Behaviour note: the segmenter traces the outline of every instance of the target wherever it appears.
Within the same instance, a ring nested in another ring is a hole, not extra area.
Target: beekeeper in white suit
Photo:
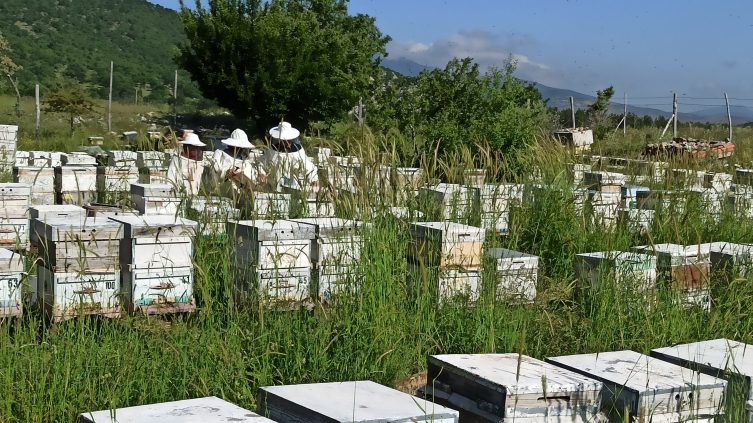
[[[186,194],[195,196],[199,194],[199,189],[204,168],[203,161],[203,148],[205,145],[196,134],[188,133],[183,140],[178,143],[181,150],[180,155],[174,154],[171,158],[167,173],[167,180],[179,189],[184,186]]]
[[[319,188],[318,171],[312,160],[307,156],[299,139],[300,133],[287,122],[282,122],[268,132],[272,138],[271,148],[264,152],[261,160],[263,164],[267,182],[273,187],[277,187],[278,192],[282,187],[300,190],[308,187]]]
[[[263,171],[259,169],[255,161],[250,155],[250,150],[254,147],[243,130],[235,129],[230,137],[221,141],[222,147],[214,152],[210,160],[212,167],[211,172],[213,176],[213,187],[219,190],[218,194],[224,197],[233,197],[245,188],[251,188],[261,179],[265,180]]]

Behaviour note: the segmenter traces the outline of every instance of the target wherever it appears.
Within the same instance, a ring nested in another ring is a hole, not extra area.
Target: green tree
[[[306,127],[310,121],[341,119],[361,98],[367,96],[371,79],[379,76],[379,58],[386,55],[385,45],[391,40],[377,29],[374,18],[361,14],[354,16],[348,15],[347,0],[210,0],[206,10],[198,0],[194,11],[182,5],[180,14],[189,43],[179,48],[175,58],[177,63],[192,75],[205,97],[215,100],[241,118],[251,118],[264,127],[278,123],[281,117],[301,127]]]
[[[20,114],[20,94],[17,87],[17,84],[12,77],[15,72],[23,68],[15,64],[8,54],[13,51],[3,37],[0,31],[0,72],[8,77],[15,90],[17,98],[16,111],[19,116]]]
[[[54,88],[44,101],[44,112],[61,113],[68,115],[71,127],[71,137],[73,137],[75,132],[75,122],[78,117],[90,116],[94,112],[95,104],[90,97],[88,86],[84,84],[80,84],[74,81],[65,81]]]
[[[590,126],[594,129],[596,137],[603,138],[610,133],[610,119],[608,113],[610,100],[614,95],[614,90],[612,86],[605,89],[597,91],[597,100],[588,106],[588,119]]]

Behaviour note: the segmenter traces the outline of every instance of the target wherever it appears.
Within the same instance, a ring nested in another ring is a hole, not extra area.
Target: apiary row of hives
[[[552,357],[541,360],[520,354],[443,354],[428,356],[427,382],[414,396],[368,381],[334,382],[260,387],[257,397],[255,413],[213,397],[82,413],[80,421],[94,423],[114,423],[113,415],[122,423],[150,423],[180,421],[225,422],[332,423],[367,423],[390,422],[490,423],[511,422],[538,423],[643,422],[661,423],[735,421],[739,410],[731,409],[735,401],[742,401],[747,407],[747,422],[753,421],[753,346],[726,339],[713,340],[653,349],[648,356],[630,350]],[[731,390],[731,380],[742,380],[743,395]]]

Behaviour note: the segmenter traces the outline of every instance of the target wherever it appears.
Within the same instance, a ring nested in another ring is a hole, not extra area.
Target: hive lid
[[[243,220],[236,222],[231,222],[231,225],[235,226],[235,231],[259,241],[288,240],[310,240],[316,238],[316,230],[314,226],[289,220]],[[232,233],[229,227],[229,232]]]
[[[80,416],[83,422],[94,423],[217,423],[231,422],[242,423],[246,422],[263,423],[272,423],[272,421],[257,414],[215,397],[208,397],[188,400],[123,408],[112,411],[106,410],[87,413],[82,413]]]
[[[139,195],[143,197],[176,197],[177,193],[175,189],[172,185],[168,184],[131,184],[131,194]]]
[[[84,208],[74,205],[34,205],[29,208],[30,218],[33,219],[38,219],[43,220],[49,216],[57,216],[61,217],[70,216],[74,216],[77,218],[83,215],[86,215],[86,211]]]
[[[550,395],[556,396],[557,392],[572,392],[601,391],[603,383],[593,379],[531,357],[514,354],[451,354],[449,355],[434,355],[429,357],[429,363],[437,366],[444,367],[444,370],[461,375],[471,380],[481,380],[505,388],[508,394],[534,394],[543,393],[545,389],[542,385],[542,379],[546,379],[546,392]]]
[[[125,214],[116,216],[110,216],[109,219],[115,222],[122,223],[124,231],[124,238],[140,237],[167,236],[194,236],[198,228],[198,223],[192,220],[177,217],[169,215],[147,215],[139,216],[131,214]]]
[[[486,250],[486,254],[490,257],[496,260],[517,259],[538,259],[538,257],[533,255],[503,248],[494,248]]]
[[[585,375],[601,381],[623,386],[632,391],[639,394],[646,393],[659,394],[673,392],[691,391],[697,389],[706,389],[726,386],[726,382],[721,379],[696,372],[689,369],[632,351],[618,351],[593,354],[574,355],[549,358],[545,361]]]
[[[659,348],[652,350],[651,355],[660,359],[675,362],[679,359],[686,362],[701,366],[707,369],[722,370],[729,370],[753,379],[753,346],[727,339],[716,339],[712,340],[679,345],[671,347]]]
[[[31,195],[32,190],[31,185],[18,183],[0,183],[0,197],[5,196],[27,196]]]
[[[485,230],[480,228],[453,222],[442,221],[444,222],[420,222],[411,224],[411,232],[414,237],[423,238],[429,237],[434,238],[440,238],[452,240],[465,239],[469,241],[474,240],[483,240],[485,237]]]
[[[102,217],[87,217],[82,215],[80,216],[56,217],[48,217],[42,224],[44,232],[40,237],[44,236],[48,241],[73,241],[72,236],[84,239],[115,239],[122,238],[123,235],[121,223]]]
[[[434,419],[446,419],[451,418],[456,421],[460,413],[456,411],[370,381],[358,381],[264,387],[261,388],[260,396],[267,394],[284,400],[321,416],[326,416],[330,421],[341,422],[395,422],[428,421],[427,417]]]
[[[578,254],[575,256],[583,261],[593,264],[599,265],[598,264],[606,261],[613,262],[618,262],[622,265],[631,263],[645,265],[655,265],[656,261],[656,257],[652,255],[632,252],[612,251],[606,251],[604,252],[598,252]]]

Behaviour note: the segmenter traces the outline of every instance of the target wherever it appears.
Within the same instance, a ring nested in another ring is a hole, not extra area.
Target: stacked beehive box
[[[30,151],[15,151],[15,158],[12,164],[11,163],[12,167],[23,167],[28,166],[30,155]],[[9,162],[5,162],[3,165],[6,170],[12,170],[7,166]]]
[[[614,283],[616,289],[627,292],[636,293],[652,302],[657,278],[657,269],[656,258],[652,255],[631,253],[618,251],[599,252],[580,254],[576,255],[576,266],[575,271],[578,282],[577,288],[581,297],[589,290],[599,290],[606,281]]]
[[[601,409],[608,413],[611,421],[660,422],[711,421],[723,416],[722,406],[727,383],[722,379],[698,373],[682,367],[631,351],[618,351],[547,358],[547,362],[604,383]]]
[[[13,167],[13,179],[14,183],[19,183],[32,186],[31,205],[48,205],[55,204],[55,174],[53,168],[31,167]]]
[[[567,165],[569,173],[572,177],[574,185],[577,186],[584,182],[586,172],[592,172],[592,167],[591,165],[576,163],[568,163]]]
[[[593,191],[588,191],[588,208],[593,224],[602,226],[609,229],[616,227],[618,216],[618,210],[620,209],[621,193]]]
[[[232,202],[228,199],[217,197],[209,198],[196,198],[192,199],[190,206],[191,213],[190,217],[198,222],[200,228],[199,233],[204,236],[210,236],[218,237],[223,236],[226,232],[228,222],[240,219],[240,211],[233,207]]]
[[[584,177],[584,181],[586,186],[589,190],[602,192],[603,193],[612,193],[621,194],[621,188],[625,183],[626,178],[624,174],[599,171],[601,172],[585,172]]]
[[[684,213],[686,208],[687,200],[686,194],[681,191],[671,191],[654,190],[650,191],[638,191],[636,194],[637,205],[638,209],[659,211],[663,212],[665,216]]]
[[[117,423],[223,423],[227,422],[244,423],[274,423],[273,421],[230,403],[215,397],[207,397],[193,399],[123,408],[82,413],[79,417],[79,423],[116,423],[115,416],[117,416]]]
[[[125,167],[99,166],[97,169],[97,189],[102,194],[107,193],[129,191],[131,185],[139,183],[140,176],[138,168],[134,167]]]
[[[331,149],[322,147],[313,147],[313,159],[314,163],[318,166],[323,165],[327,165],[331,156]]]
[[[601,402],[604,386],[602,382],[533,358],[516,354],[453,354],[429,356],[427,378],[429,382],[420,393],[425,397],[461,411],[461,421],[485,423],[500,422],[561,423],[590,422],[601,421]]]
[[[391,185],[394,191],[396,206],[402,206],[406,205],[414,200],[418,194],[423,182],[423,170],[419,168],[399,167],[391,168]]]
[[[463,171],[463,185],[467,186],[480,187],[484,186],[486,182],[486,169],[467,169]]]
[[[726,205],[735,213],[748,218],[753,218],[753,187],[748,186],[746,185],[738,184],[736,185],[732,185],[726,200]]]
[[[305,218],[301,219],[292,219],[292,221],[313,226],[317,237],[311,241],[310,257],[314,266],[314,284],[316,291],[312,293],[322,300],[329,300],[339,294],[355,293],[358,289],[357,284],[360,280],[357,275],[357,268],[360,257],[362,243],[361,236],[363,228],[354,221],[334,218]]]
[[[136,165],[139,171],[139,183],[146,184],[154,183],[157,184],[162,184],[167,183],[167,162],[169,157],[166,153],[157,151],[137,151]]]
[[[285,189],[282,191],[290,196],[290,204],[289,215],[300,217],[334,217],[335,213],[334,206],[327,195],[329,191],[321,190],[317,187],[313,187],[302,190],[292,189]],[[259,209],[263,212],[265,208],[263,207]]]
[[[56,153],[45,151],[29,151],[29,159],[28,166],[35,167],[51,167],[60,166],[61,164],[62,153]]]
[[[61,159],[61,166],[96,166],[97,162],[96,158],[84,152],[73,152],[66,154],[62,154]]]
[[[328,172],[330,180],[330,184],[334,189],[347,191],[352,193],[356,192],[357,186],[357,171],[360,166],[360,162],[358,158],[354,156],[347,156],[343,157],[337,156],[331,156],[327,159],[329,160]]]
[[[283,220],[249,220],[228,223],[227,235],[236,241],[236,256],[231,265],[236,277],[235,296],[239,301],[256,300],[265,303],[296,303],[307,302],[311,297],[311,242],[316,239],[315,228],[311,225]]]
[[[28,226],[29,230],[28,235],[30,251],[34,253],[39,253],[39,245],[40,233],[44,233],[44,224],[47,219],[62,218],[71,218],[75,220],[83,219],[87,214],[86,210],[80,206],[72,205],[34,205],[29,208]]]
[[[199,227],[195,221],[169,216],[125,216],[109,217],[123,225],[123,236],[120,250],[121,288],[126,310],[131,313],[159,314],[190,312],[196,309],[193,291],[193,239]]]
[[[107,152],[107,165],[111,167],[137,167],[137,160],[138,156],[137,152],[131,151],[111,150]]]
[[[501,234],[505,234],[509,233],[509,220],[510,210],[515,206],[520,206],[522,200],[524,189],[524,185],[504,184],[484,184],[478,188],[481,214],[481,227],[487,230],[492,230]]]
[[[436,296],[441,304],[458,295],[467,296],[471,302],[475,302],[479,297],[481,285],[480,267],[482,260],[482,251],[486,232],[481,228],[446,221],[444,222],[427,222],[410,224],[412,239],[408,254],[408,284],[412,294],[418,294],[424,286],[428,287],[430,293]]]
[[[658,278],[663,285],[680,293],[684,303],[690,306],[694,305],[699,306],[706,310],[710,310],[711,302],[711,295],[709,286],[710,270],[710,260],[711,248],[718,244],[705,244],[686,246],[675,244],[658,244],[651,246],[639,246],[631,248],[633,252],[657,256],[657,268]]]
[[[17,138],[18,126],[14,125],[0,125],[0,169],[6,172],[10,171],[13,166],[15,159],[17,144]]]
[[[285,219],[290,216],[291,194],[253,192],[251,199],[252,214],[254,219]]]
[[[72,204],[81,206],[96,201],[97,195],[97,168],[85,166],[59,166],[54,168],[56,204]]]
[[[421,188],[418,199],[419,205],[423,210],[428,218],[437,221],[443,220],[464,223],[468,223],[480,209],[480,192],[479,188],[460,186],[462,185],[441,183],[432,187],[427,187]]]
[[[710,254],[711,268],[714,271],[720,271],[729,273],[736,272],[742,277],[745,277],[753,266],[753,245],[749,244],[719,243],[713,243]]]
[[[126,215],[132,215],[134,216],[138,214],[135,210],[125,207],[113,205],[97,203],[91,203],[91,204],[83,206],[84,211],[85,209],[87,217],[116,217]]]
[[[121,308],[120,297],[119,246],[123,234],[121,224],[105,218],[74,218],[69,216],[64,218],[49,218],[44,222],[34,221],[35,226],[41,225],[42,230],[38,231],[41,263],[38,267],[38,292],[42,293],[43,311],[55,321],[60,321],[82,314],[94,314],[109,317],[119,317]]]
[[[165,184],[131,184],[131,199],[136,210],[142,215],[169,215],[176,216],[181,200],[173,186]]]
[[[739,184],[749,186],[753,186],[753,169],[736,169],[736,182]]]
[[[25,257],[5,248],[0,248],[0,318],[13,317],[20,317],[23,312],[23,282],[26,269],[25,267],[26,261]]]
[[[715,339],[717,340],[704,341],[664,348],[655,349],[650,352],[651,356],[674,364],[695,370],[716,378],[735,379],[742,381],[742,388],[745,392],[746,400],[747,422],[753,422],[753,346],[727,339]],[[743,416],[730,416],[728,421],[735,421]],[[734,391],[730,397],[738,393]]]
[[[694,189],[699,189],[703,188],[704,178],[704,172],[685,169],[671,169],[671,178],[675,185],[679,188],[691,190]],[[669,178],[669,171],[668,176]]]
[[[627,227],[632,231],[643,233],[647,233],[651,228],[653,224],[655,212],[654,210],[632,209],[619,208],[617,219],[618,223]]]
[[[539,265],[539,257],[515,251],[501,248],[487,250],[486,255],[490,257],[495,267],[495,299],[502,301],[509,301],[519,303],[529,303],[535,300],[537,292],[538,269]]]
[[[258,407],[257,412],[279,423],[301,423],[305,422],[316,423],[382,423],[386,422],[403,423],[458,423],[459,412],[369,381],[339,382],[261,387],[259,391],[257,401]]]
[[[0,247],[8,248],[12,250],[19,249],[26,249],[28,243],[29,219],[28,221],[31,193],[31,186],[26,184],[10,183],[0,184],[0,217]]]

